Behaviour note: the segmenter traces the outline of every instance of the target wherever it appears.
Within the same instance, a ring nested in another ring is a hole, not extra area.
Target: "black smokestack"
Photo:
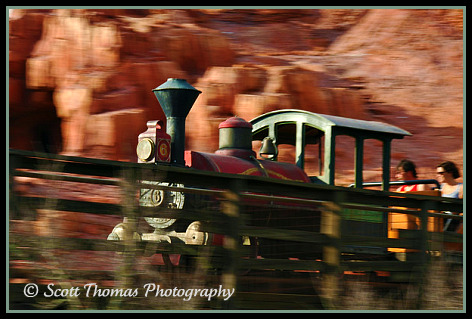
[[[193,87],[184,79],[168,78],[167,81],[158,87],[152,90],[156,96],[166,116],[167,120],[166,131],[171,137],[171,162],[176,165],[183,166],[185,165],[184,159],[185,143],[185,123],[187,115],[201,92]]]

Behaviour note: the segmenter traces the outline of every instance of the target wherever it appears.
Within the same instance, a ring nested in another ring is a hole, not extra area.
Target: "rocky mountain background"
[[[224,9],[160,10],[86,9],[30,10],[13,9],[9,17],[9,141],[12,148],[136,162],[135,150],[138,134],[146,130],[146,120],[165,119],[152,90],[171,77],[184,78],[202,92],[187,119],[187,149],[212,152],[218,148],[218,124],[234,114],[248,120],[269,111],[286,108],[296,108],[314,112],[389,123],[410,131],[414,135],[392,143],[392,169],[404,157],[416,162],[421,178],[435,178],[435,166],[445,160],[451,160],[463,167],[463,9],[390,9],[234,10]],[[341,141],[336,166],[341,180],[347,183],[353,180],[352,171],[354,167],[353,141]],[[380,181],[381,145],[367,140],[364,179]]]

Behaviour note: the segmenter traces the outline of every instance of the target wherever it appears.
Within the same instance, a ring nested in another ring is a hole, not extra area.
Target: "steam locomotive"
[[[258,176],[302,182],[330,185],[335,185],[336,136],[345,135],[355,138],[355,187],[363,188],[363,166],[364,140],[374,139],[382,142],[382,190],[388,190],[390,186],[390,153],[392,140],[412,135],[408,132],[395,126],[373,121],[367,121],[314,113],[306,111],[290,109],[274,111],[262,115],[248,122],[238,117],[231,117],[219,125],[219,149],[214,153],[185,150],[185,120],[192,106],[201,92],[193,87],[184,79],[169,78],[166,82],[153,90],[167,118],[165,133],[162,121],[147,121],[147,130],[138,136],[137,154],[139,163],[152,163],[185,167],[198,170],[226,173]],[[209,239],[208,233],[203,232],[198,221],[182,221],[172,218],[145,217],[146,221],[156,230],[152,233],[135,234],[140,240],[161,241],[171,242],[170,237],[179,238],[187,244],[207,244],[218,242],[217,238]],[[142,181],[142,185],[160,186],[140,189],[139,206],[182,210],[201,199],[185,195],[177,189],[184,186],[170,182]],[[306,212],[294,205],[291,210],[272,208],[271,217],[281,217],[262,221],[255,216],[251,224],[256,226],[260,223],[280,229],[288,228],[318,232],[320,225],[320,213]],[[307,145],[317,146],[318,150],[319,176],[308,176],[304,169]],[[281,143],[295,146],[295,164],[277,162],[278,147]],[[310,256],[296,256],[291,249],[278,245],[276,257],[318,258],[316,251]],[[272,255],[272,251],[263,247],[274,246],[274,240],[262,239],[258,244],[262,249],[257,253],[264,257]],[[126,223],[119,223],[108,237],[109,240],[121,240]],[[344,227],[347,231],[353,228],[362,228],[361,224],[347,218]],[[253,141],[261,141],[259,156],[253,151]],[[378,223],[375,231],[384,232],[385,223]],[[290,216],[297,216],[297,224],[291,223]],[[251,213],[257,217],[257,210]]]

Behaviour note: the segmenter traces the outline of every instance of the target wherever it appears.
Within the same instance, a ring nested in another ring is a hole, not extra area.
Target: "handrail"
[[[419,180],[412,180],[392,181],[388,182],[391,186],[396,185],[406,185],[425,184],[435,184],[437,189],[438,189],[442,186],[440,184],[437,180],[433,179],[423,179]],[[383,186],[382,182],[365,182],[361,185],[364,186],[368,186],[366,187],[373,186]],[[355,186],[354,182],[347,187],[351,188]]]

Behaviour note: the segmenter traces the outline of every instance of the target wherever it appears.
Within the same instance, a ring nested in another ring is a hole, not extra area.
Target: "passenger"
[[[399,181],[416,180],[417,178],[416,165],[411,161],[406,159],[402,159],[396,168],[396,172],[395,176]],[[423,191],[425,190],[425,184],[415,184],[413,185],[404,185],[396,189],[397,193],[398,192]]]
[[[460,177],[460,174],[456,165],[453,162],[447,161],[442,163],[437,166],[437,179],[440,184],[441,182],[441,196],[446,197],[459,199],[463,199],[463,184],[456,181],[456,179]],[[459,227],[460,223],[458,220],[446,219],[444,226],[444,231],[456,231]],[[447,211],[443,213],[449,214],[453,214]]]
[[[440,184],[441,182],[441,195],[444,197],[454,198],[461,199],[463,198],[463,184],[456,181],[456,179],[460,177],[459,171],[456,165],[453,162],[447,161],[442,163],[437,166],[437,179]]]

